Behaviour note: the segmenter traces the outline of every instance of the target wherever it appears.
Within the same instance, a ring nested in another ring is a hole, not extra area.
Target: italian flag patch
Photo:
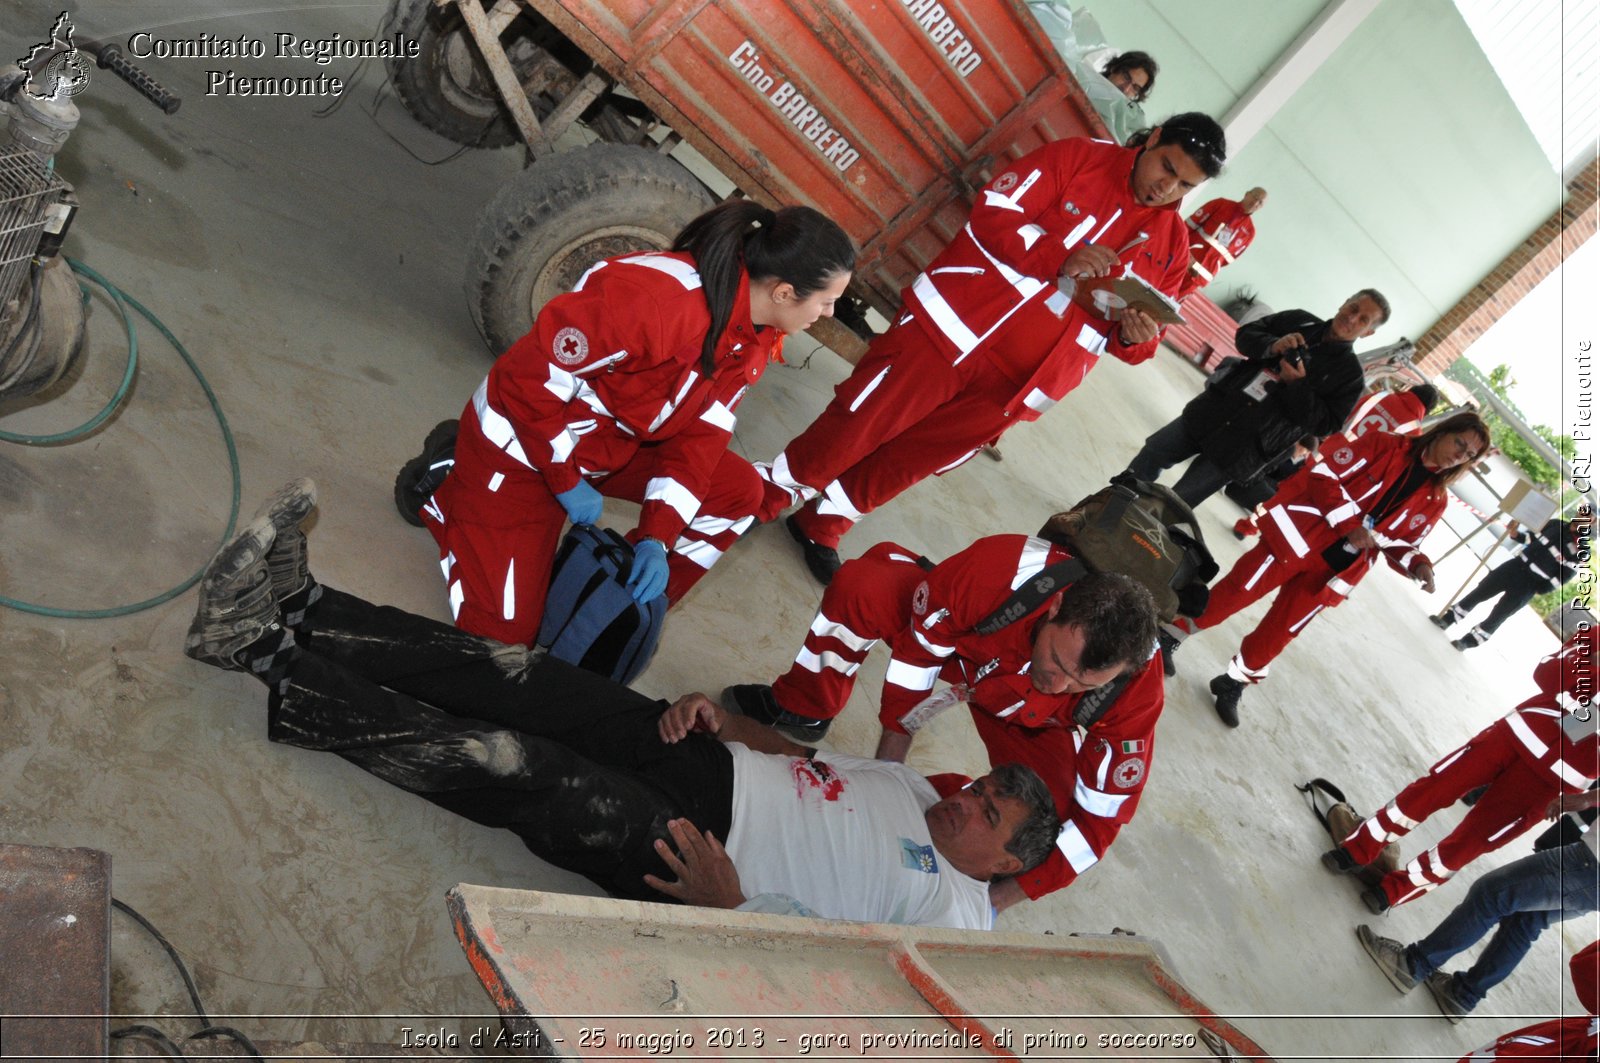
[[[1121,742],[1120,746],[1122,754],[1135,754],[1142,753],[1145,747],[1144,742],[1135,740]]]

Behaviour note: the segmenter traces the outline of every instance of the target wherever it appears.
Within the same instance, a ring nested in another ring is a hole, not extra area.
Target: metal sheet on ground
[[[1216,1059],[1219,1038],[1232,1058],[1271,1059],[1252,1040],[1200,1003],[1164,965],[1157,945],[1143,939],[1038,937],[793,918],[463,885],[447,897],[458,938],[522,1048],[565,1058],[719,1057],[806,1058],[1059,1058],[1089,1051],[1097,1058]]]

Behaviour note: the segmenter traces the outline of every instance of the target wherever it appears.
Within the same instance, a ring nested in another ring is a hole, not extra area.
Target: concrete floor
[[[316,477],[324,500],[312,534],[314,571],[326,582],[430,615],[446,615],[430,538],[398,520],[389,497],[393,473],[438,418],[455,415],[490,363],[466,315],[460,286],[468,234],[480,204],[520,165],[516,152],[467,153],[442,166],[422,165],[395,141],[432,160],[453,150],[412,125],[391,97],[371,116],[379,70],[373,69],[331,116],[312,115],[324,101],[204,98],[202,71],[221,63],[176,59],[150,65],[186,102],[168,119],[101,71],[79,101],[84,120],[58,163],[83,200],[67,249],[157,312],[192,350],[218,393],[238,439],[246,516],[261,496],[296,474]],[[458,821],[330,756],[268,745],[260,686],[190,662],[179,651],[194,601],[190,596],[118,620],[66,621],[0,611],[0,840],[110,851],[117,895],[161,926],[193,968],[213,1017],[264,1038],[386,1042],[423,1017],[491,1011],[450,933],[442,893],[457,881],[591,893],[588,883],[536,861],[508,834]],[[1334,778],[1368,809],[1530,692],[1529,669],[1555,642],[1528,613],[1484,649],[1459,656],[1425,619],[1442,600],[1381,572],[1284,656],[1268,684],[1247,694],[1239,731],[1222,728],[1204,690],[1247,628],[1239,620],[1185,647],[1143,807],[1104,863],[1071,889],[1003,915],[1003,929],[1064,934],[1127,927],[1164,942],[1188,986],[1281,1058],[1453,1058],[1536,1015],[1575,1009],[1564,959],[1597,934],[1593,916],[1546,934],[1521,969],[1462,1027],[1447,1026],[1423,991],[1398,998],[1359,949],[1351,930],[1366,917],[1354,890],[1315,863],[1328,842],[1291,786],[1317,774]],[[229,480],[224,449],[196,385],[169,350],[151,337],[130,403],[90,440],[57,448],[0,447],[0,586],[8,596],[74,608],[137,601],[176,583],[208,557],[228,515]],[[1108,362],[1051,418],[1008,435],[1001,465],[983,458],[886,506],[847,543],[846,555],[889,537],[938,558],[987,533],[1027,530],[1098,486],[1199,387],[1195,371],[1167,352],[1143,368]],[[759,529],[676,612],[643,690],[660,696],[772,677],[786,666],[820,596],[783,530]],[[80,34],[116,38],[141,28],[176,33],[369,35],[382,5],[198,17],[180,0],[95,1],[76,10]],[[822,350],[803,368],[774,368],[741,410],[740,452],[769,458],[814,415],[848,367]],[[47,432],[82,421],[116,385],[123,351],[114,311],[97,300],[84,368],[46,401],[0,410],[6,430]],[[120,920],[114,951],[116,1008],[149,1015],[188,1009],[164,960]],[[1414,940],[1441,918],[1477,873],[1528,851],[1526,839],[1379,923],[1383,934]],[[951,714],[918,741],[914,764],[975,772],[984,765],[969,723]],[[830,745],[870,753],[880,659],[873,660]],[[58,4],[21,0],[0,16],[0,38],[16,55],[50,25]],[[1207,533],[1224,564],[1241,552],[1226,530],[1237,514],[1225,499],[1204,507]],[[1414,834],[1408,857],[1443,825]],[[1440,583],[1465,575],[1457,555]],[[301,72],[269,61],[260,72]]]

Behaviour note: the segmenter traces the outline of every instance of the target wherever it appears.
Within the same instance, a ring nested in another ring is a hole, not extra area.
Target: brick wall
[[[1600,177],[1600,164],[1594,162],[1567,186],[1568,196],[1565,204],[1488,274],[1418,340],[1415,362],[1429,378],[1439,374],[1461,355],[1488,328],[1554,270],[1570,254],[1595,234],[1597,225],[1596,192]]]

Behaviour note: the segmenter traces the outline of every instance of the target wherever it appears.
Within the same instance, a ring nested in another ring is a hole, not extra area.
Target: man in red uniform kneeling
[[[1018,761],[1036,770],[1049,786],[1065,823],[1046,862],[990,890],[996,909],[1064,887],[1101,858],[1122,825],[1131,820],[1148,773],[1155,726],[1164,704],[1162,670],[1155,652],[1156,612],[1149,590],[1125,575],[1081,572],[1067,583],[1054,566],[1071,558],[1069,551],[1044,539],[1014,534],[986,537],[937,565],[894,543],[881,543],[839,568],[792,668],[772,685],[735,685],[723,693],[724,706],[814,742],[849,699],[859,667],[876,641],[886,641],[892,654],[882,690],[878,758],[903,761],[914,732],[940,709],[965,699],[992,763]],[[940,677],[952,686],[932,695]]]

